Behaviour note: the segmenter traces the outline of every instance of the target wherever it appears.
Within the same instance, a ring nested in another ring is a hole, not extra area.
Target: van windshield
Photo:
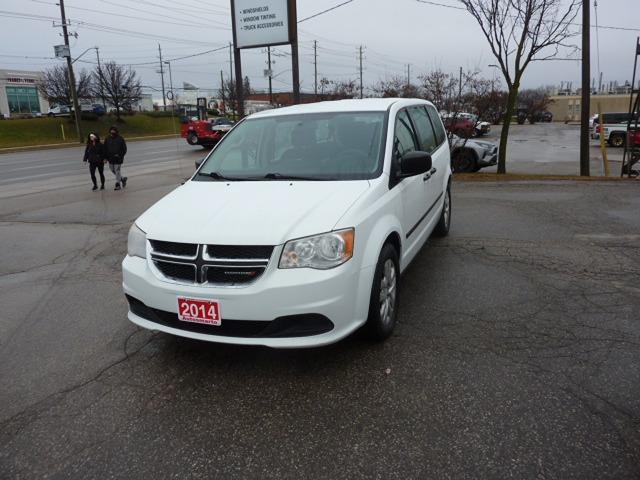
[[[303,114],[247,119],[226,135],[206,159],[194,180],[285,180],[289,179],[306,180],[354,180],[375,178],[382,172],[383,136],[386,117],[386,112],[348,112],[341,113]]]

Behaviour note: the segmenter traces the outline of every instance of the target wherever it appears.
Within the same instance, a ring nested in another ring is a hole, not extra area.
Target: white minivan
[[[451,218],[451,175],[449,146],[439,114],[431,102],[415,99],[367,99],[316,103],[255,113],[237,124],[216,146],[188,181],[155,204],[136,220],[128,235],[128,253],[123,262],[123,288],[129,304],[128,318],[141,327],[206,341],[288,348],[319,346],[335,342],[363,327],[372,338],[383,340],[391,334],[397,319],[399,277],[432,234],[447,235]]]

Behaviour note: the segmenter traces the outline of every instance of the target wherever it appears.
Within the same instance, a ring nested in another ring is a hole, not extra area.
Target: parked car
[[[496,165],[498,157],[498,147],[494,144],[490,142],[461,138],[453,134],[450,138],[451,160],[451,168],[454,173],[461,173],[476,172],[485,167]]]
[[[69,116],[71,112],[72,111],[70,107],[66,105],[52,105],[48,110],[47,116],[51,117],[60,116]]]
[[[233,128],[234,122],[224,117],[210,120],[192,120],[182,124],[181,129],[181,137],[185,139],[191,145],[199,145],[205,148],[213,148],[225,134]]]
[[[550,111],[545,111],[535,115],[535,121],[540,122],[544,122],[549,123],[553,121],[553,115]]]
[[[473,137],[476,133],[476,121],[464,116],[460,114],[453,114],[447,113],[442,115],[442,120],[447,131],[458,136],[466,138]]]
[[[391,335],[397,318],[400,276],[432,234],[443,236],[449,232],[451,216],[451,182],[450,153],[445,131],[434,104],[418,99],[364,99],[307,104],[255,113],[237,124],[210,153],[191,179],[152,206],[134,222],[128,236],[128,252],[123,262],[123,287],[129,306],[128,319],[144,328],[207,341],[276,347],[311,347],[334,343],[362,327],[373,339],[382,340]]]
[[[604,132],[605,139],[610,146],[618,148],[624,147],[626,140],[628,123],[630,119],[633,127],[636,121],[636,118],[628,113],[621,112],[623,113],[603,113],[603,125],[600,125],[599,117],[594,120],[594,126],[592,131],[591,138],[598,141],[602,132]]]

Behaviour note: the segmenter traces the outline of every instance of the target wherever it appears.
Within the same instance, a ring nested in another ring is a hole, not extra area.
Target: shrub
[[[96,113],[92,112],[81,112],[81,120],[86,121],[96,121],[100,118],[99,117]]]

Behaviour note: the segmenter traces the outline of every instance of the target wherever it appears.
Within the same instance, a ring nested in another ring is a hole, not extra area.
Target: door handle
[[[423,176],[423,182],[424,182],[428,181],[431,177],[431,173],[429,172],[427,173]]]
[[[432,175],[434,175],[437,171],[437,170],[434,166],[430,171],[429,173]]]

